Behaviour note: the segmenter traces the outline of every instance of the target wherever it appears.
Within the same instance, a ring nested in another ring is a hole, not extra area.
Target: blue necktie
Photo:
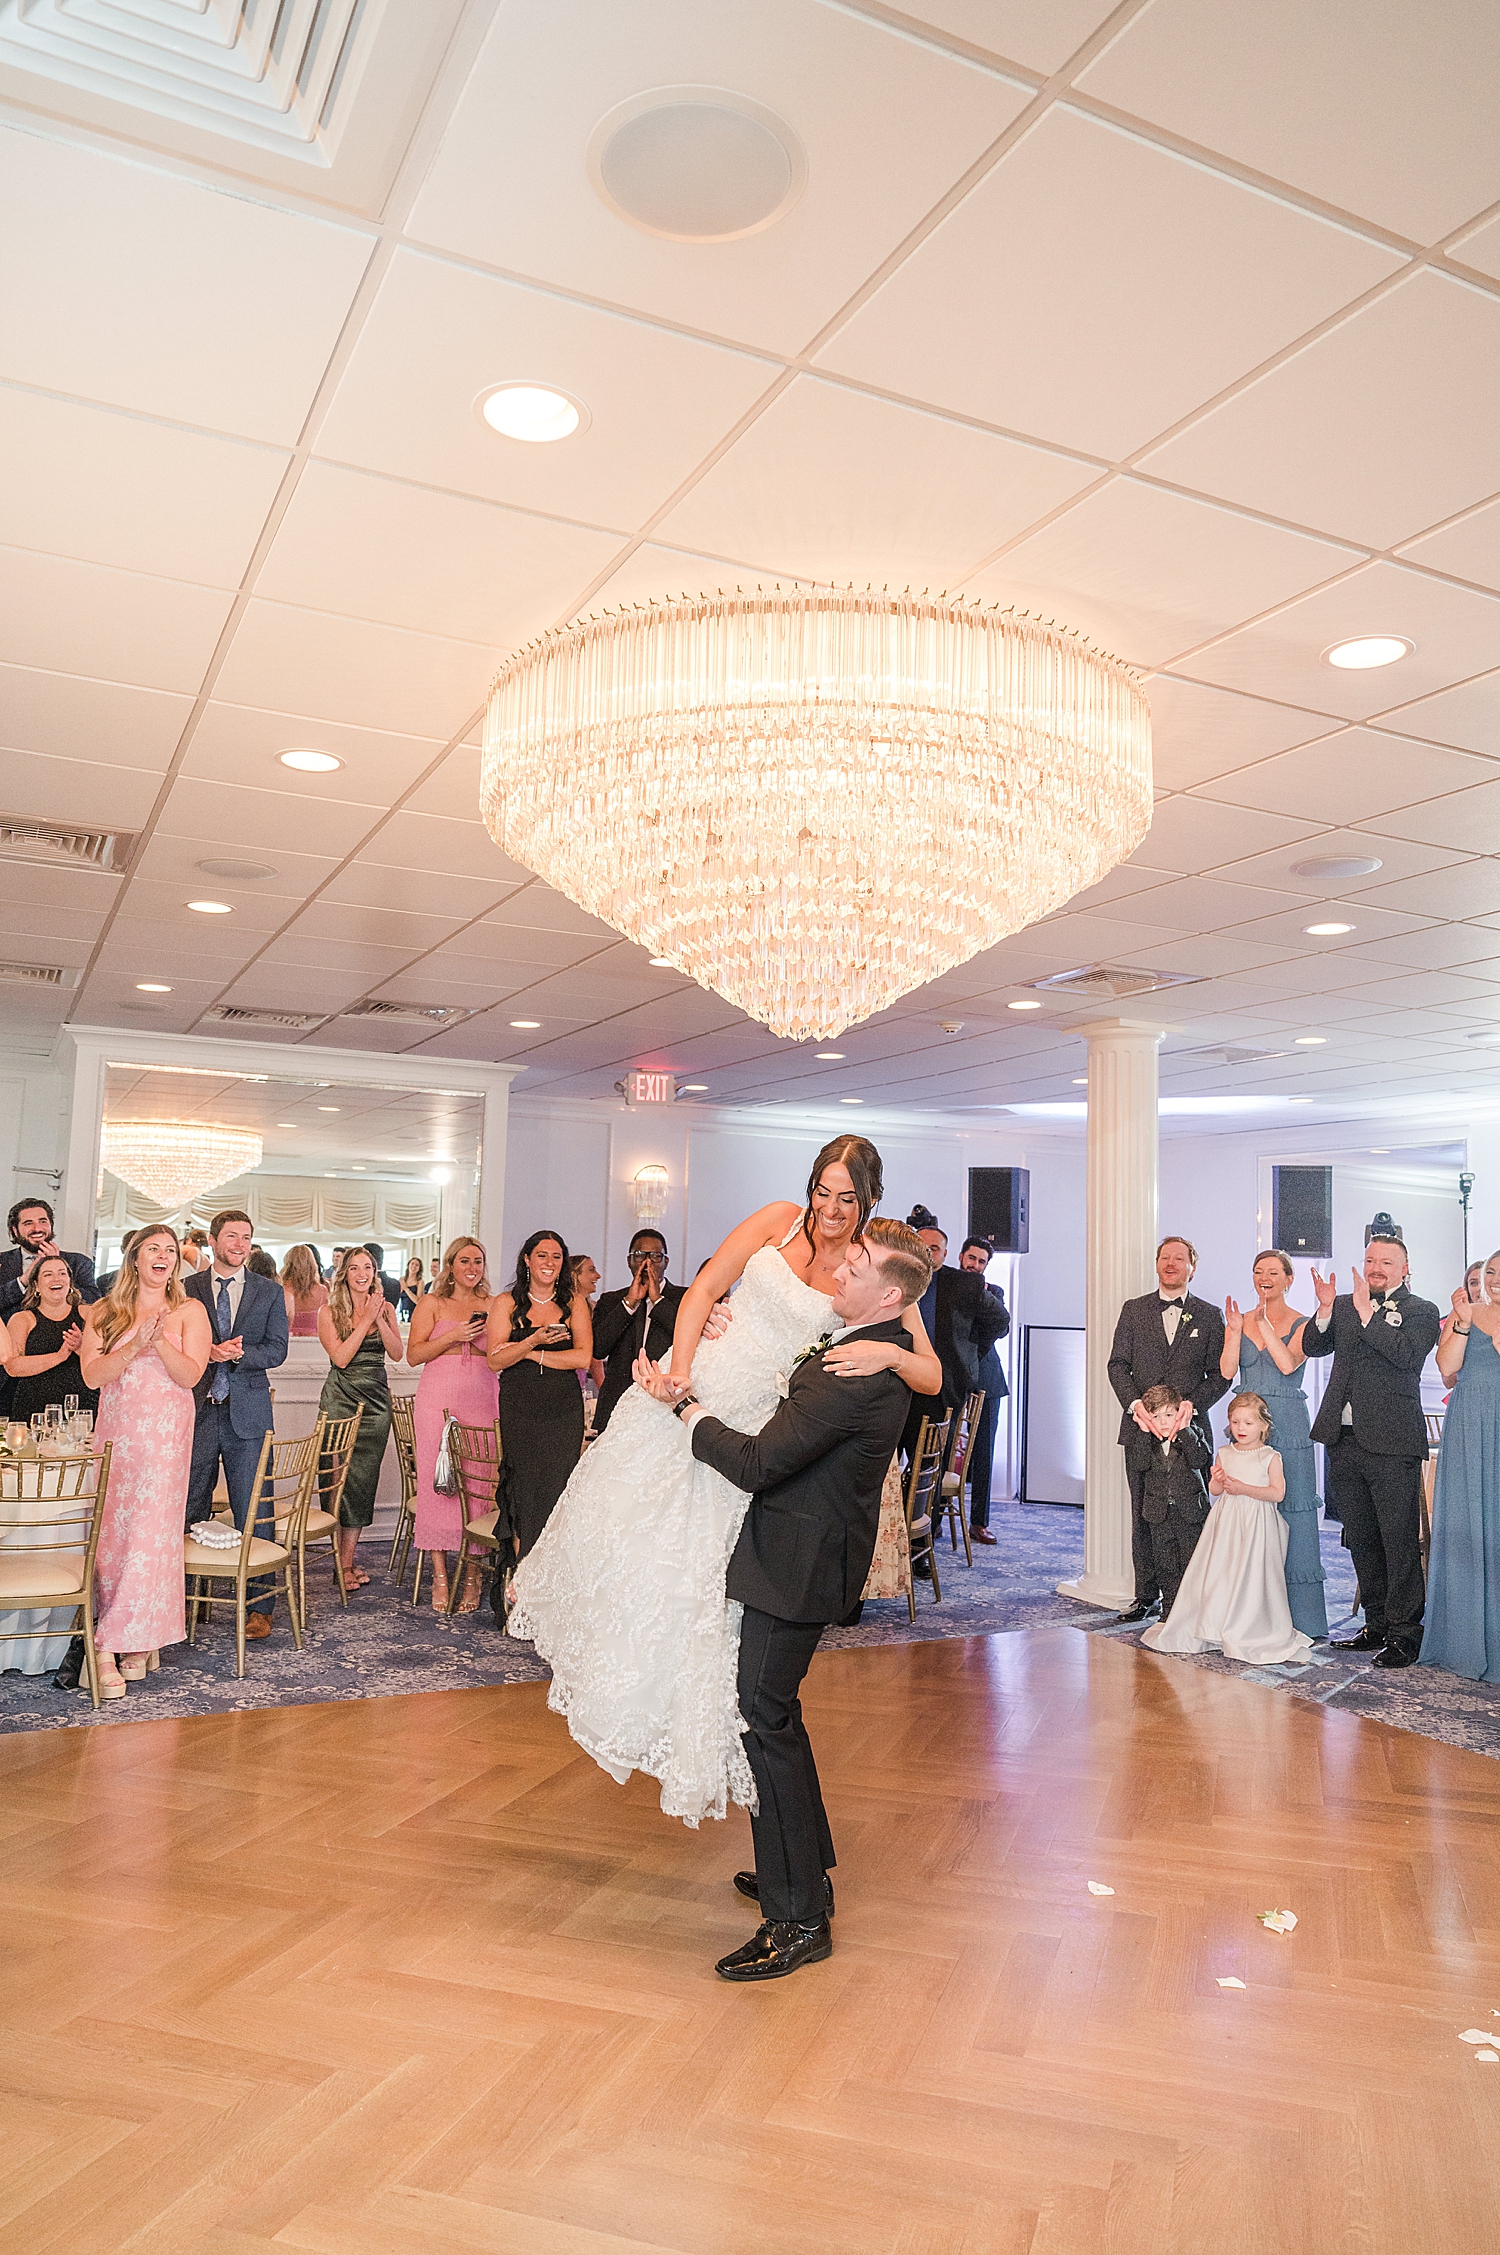
[[[231,1320],[228,1281],[220,1280],[217,1285],[217,1322],[220,1342],[229,1337]],[[229,1389],[230,1367],[226,1362],[216,1365],[215,1375],[209,1394],[209,1400],[215,1403],[223,1403],[228,1399]]]

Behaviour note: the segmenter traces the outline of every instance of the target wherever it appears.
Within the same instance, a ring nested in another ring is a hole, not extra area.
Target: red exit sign
[[[676,1088],[675,1077],[671,1072],[636,1070],[627,1075],[625,1085],[627,1103],[633,1106],[658,1105],[671,1105],[675,1100]]]

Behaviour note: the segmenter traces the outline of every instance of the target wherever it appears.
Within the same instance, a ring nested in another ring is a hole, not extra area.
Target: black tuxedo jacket
[[[859,1379],[833,1377],[817,1354],[800,1361],[790,1376],[787,1396],[758,1436],[735,1432],[711,1415],[697,1417],[691,1431],[692,1452],[752,1497],[728,1570],[726,1588],[728,1597],[784,1620],[814,1624],[844,1619],[859,1601],[874,1557],[883,1483],[906,1417],[910,1398],[905,1382],[890,1370]],[[900,1318],[849,1334],[877,1341],[908,1344]]]
[[[1346,1402],[1352,1409],[1357,1443],[1372,1453],[1425,1460],[1429,1452],[1420,1388],[1422,1367],[1438,1341],[1441,1319],[1438,1307],[1412,1295],[1404,1284],[1388,1297],[1402,1321],[1388,1323],[1385,1311],[1376,1310],[1368,1325],[1362,1324],[1349,1294],[1336,1297],[1329,1329],[1321,1334],[1310,1317],[1302,1330],[1302,1350],[1308,1357],[1334,1356],[1333,1367],[1312,1431],[1312,1438],[1326,1447],[1337,1444],[1348,1430],[1341,1421]]]
[[[955,1408],[982,1385],[980,1363],[997,1338],[1009,1331],[1009,1317],[1002,1300],[985,1286],[982,1276],[946,1265],[937,1270],[933,1345],[943,1367],[942,1405]]]
[[[1225,1336],[1222,1313],[1210,1303],[1188,1293],[1172,1345],[1168,1345],[1159,1293],[1155,1292],[1123,1303],[1108,1365],[1109,1379],[1124,1409],[1119,1436],[1129,1468],[1142,1470],[1159,1444],[1135,1424],[1129,1406],[1156,1383],[1171,1383],[1194,1404],[1192,1428],[1211,1452],[1213,1443],[1206,1412],[1229,1390],[1230,1382],[1219,1371]]]
[[[1212,1460],[1212,1451],[1191,1425],[1174,1437],[1165,1453],[1158,1439],[1152,1438],[1143,1481],[1142,1518],[1149,1524],[1159,1524],[1170,1518],[1200,1526],[1207,1517],[1211,1502],[1204,1475]]]
[[[245,1271],[234,1332],[244,1342],[241,1358],[225,1366],[210,1361],[194,1390],[195,1405],[201,1413],[218,1370],[227,1366],[230,1374],[228,1402],[232,1432],[241,1439],[258,1439],[273,1427],[273,1409],[267,1372],[285,1363],[290,1341],[283,1285]],[[218,1341],[217,1298],[210,1261],[183,1281],[185,1292],[206,1307],[214,1339]]]
[[[21,1271],[30,1254],[22,1247],[12,1247],[0,1256],[0,1318],[7,1318],[21,1308],[24,1295]],[[93,1303],[101,1297],[92,1257],[77,1253],[64,1252],[61,1256],[68,1264],[83,1303]]]
[[[595,1357],[605,1363],[605,1374],[595,1413],[594,1433],[602,1433],[618,1400],[633,1385],[632,1364],[642,1349],[642,1308],[627,1309],[625,1288],[601,1295],[593,1312],[593,1341]],[[678,1309],[687,1287],[667,1282],[645,1328],[645,1352],[659,1364],[670,1353]]]

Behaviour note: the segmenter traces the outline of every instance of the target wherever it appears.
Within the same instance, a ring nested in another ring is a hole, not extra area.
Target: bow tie
[[[1185,1305],[1185,1298],[1176,1298],[1172,1299],[1161,1299],[1162,1308],[1175,1308],[1182,1309]]]

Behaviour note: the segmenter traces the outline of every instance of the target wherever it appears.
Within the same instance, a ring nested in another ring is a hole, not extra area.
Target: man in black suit
[[[213,1258],[184,1280],[184,1290],[207,1308],[215,1339],[206,1369],[193,1394],[197,1408],[184,1525],[192,1525],[209,1516],[221,1461],[235,1523],[242,1531],[255,1504],[252,1492],[264,1435],[274,1427],[268,1372],[286,1361],[289,1339],[285,1292],[281,1284],[246,1270],[254,1236],[250,1217],[237,1209],[216,1215],[209,1227]],[[254,1641],[270,1636],[273,1598],[263,1580],[250,1585],[256,1601],[248,1611],[247,1636]],[[275,1527],[262,1515],[257,1532],[271,1540]]]
[[[375,1267],[377,1278],[388,1304],[398,1306],[400,1297],[400,1287],[396,1280],[384,1271],[384,1248],[378,1243],[372,1241],[365,1244],[362,1249],[368,1253]]]
[[[1311,1435],[1325,1447],[1329,1515],[1340,1517],[1359,1581],[1366,1628],[1341,1648],[1374,1652],[1377,1668],[1404,1668],[1419,1657],[1424,1607],[1424,1583],[1419,1540],[1421,1466],[1429,1454],[1420,1387],[1422,1367],[1439,1340],[1439,1308],[1410,1294],[1406,1248],[1396,1234],[1371,1236],[1363,1270],[1354,1269],[1351,1293],[1338,1296],[1335,1277],[1312,1272],[1319,1313],[1302,1329],[1302,1352],[1309,1357],[1333,1355],[1333,1366]]]
[[[1156,1439],[1141,1399],[1154,1384],[1169,1383],[1193,1406],[1192,1427],[1213,1458],[1213,1438],[1206,1413],[1230,1388],[1219,1368],[1224,1344],[1224,1318],[1217,1308],[1187,1291],[1196,1266],[1197,1251],[1186,1238],[1171,1236],[1162,1239],[1156,1254],[1157,1291],[1125,1303],[1118,1319],[1108,1367],[1109,1379],[1123,1407],[1120,1431],[1132,1503],[1132,1553],[1135,1583],[1134,1604],[1118,1617],[1127,1624],[1144,1620],[1159,1604],[1162,1594],[1150,1531],[1143,1517],[1144,1481]]]
[[[976,1380],[986,1395],[979,1426],[972,1440],[966,1468],[970,1494],[969,1507],[971,1540],[991,1546],[997,1540],[988,1528],[994,1445],[1000,1404],[1008,1395],[1008,1386],[995,1344],[1010,1333],[1012,1319],[1001,1289],[985,1284],[986,1314],[982,1324],[976,1323],[974,1335],[979,1351]],[[960,1256],[960,1269],[983,1279],[995,1252],[988,1239],[966,1238]]]
[[[787,1396],[758,1436],[735,1433],[682,1392],[673,1412],[690,1424],[692,1452],[752,1497],[727,1573],[726,1594],[743,1606],[737,1690],[744,1745],[757,1788],[758,1807],[752,1819],[756,1871],[736,1875],[735,1886],[758,1902],[764,1919],[751,1942],[718,1962],[717,1971],[731,1981],[780,1978],[831,1953],[833,1844],[797,1693],[825,1625],[846,1618],[858,1603],[873,1557],[884,1477],[906,1414],[909,1390],[892,1369],[861,1377],[841,1373],[840,1348],[856,1340],[900,1347],[907,1342],[901,1316],[923,1291],[930,1275],[929,1256],[911,1231],[899,1222],[870,1220],[836,1276],[832,1310],[837,1332],[801,1358],[789,1376]],[[679,1385],[642,1357],[636,1378],[656,1399],[670,1402]]]
[[[602,1433],[619,1399],[633,1383],[633,1365],[642,1352],[654,1363],[664,1362],[670,1354],[678,1307],[686,1288],[666,1281],[669,1256],[665,1238],[656,1229],[642,1228],[632,1238],[627,1256],[632,1277],[629,1287],[601,1295],[593,1314],[594,1354],[606,1367],[594,1417],[594,1434]]]
[[[901,1439],[901,1451],[909,1461],[914,1457],[923,1415],[935,1418],[961,1407],[968,1395],[980,1389],[979,1365],[985,1348],[997,1334],[994,1311],[981,1275],[946,1265],[948,1239],[934,1214],[922,1204],[913,1208],[907,1222],[933,1259],[934,1275],[920,1302],[919,1314],[942,1367],[942,1389],[939,1399],[913,1399]],[[912,1569],[921,1578],[931,1578],[931,1567],[924,1560]]]

